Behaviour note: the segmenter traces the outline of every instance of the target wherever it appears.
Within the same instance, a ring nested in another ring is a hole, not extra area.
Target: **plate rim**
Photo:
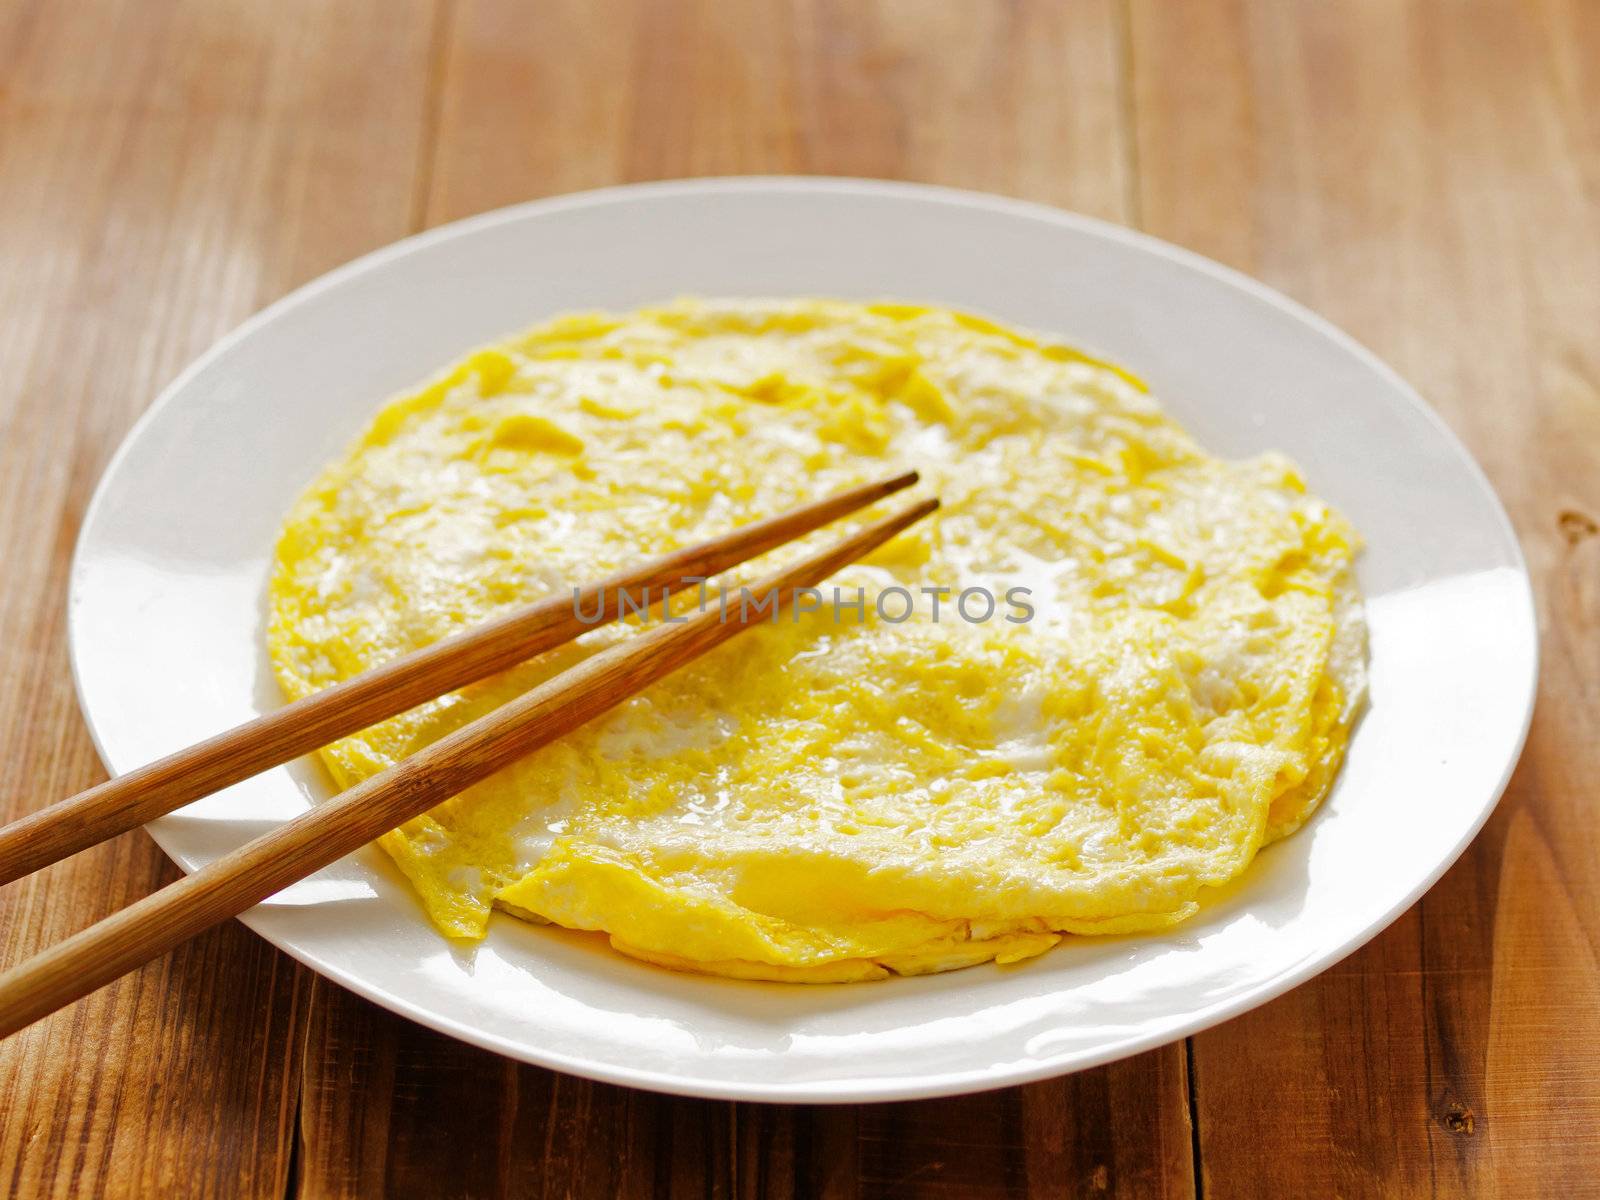
[[[1063,1076],[1176,1042],[1274,1000],[1356,952],[1411,908],[1456,863],[1498,806],[1525,748],[1536,703],[1541,657],[1536,601],[1525,554],[1500,496],[1472,453],[1443,418],[1399,372],[1342,328],[1282,292],[1234,268],[1140,230],[1050,205],[991,193],[918,182],[822,175],[733,175],[684,178],[615,185],[540,198],[479,213],[386,243],[307,281],[243,320],[188,363],[133,422],[105,464],[79,524],[69,565],[67,593],[68,654],[77,705],[98,757],[111,776],[121,775],[110,760],[84,690],[78,612],[85,549],[114,481],[148,426],[187,389],[190,381],[281,313],[394,259],[490,228],[552,213],[658,197],[777,191],[906,199],[1007,214],[1092,234],[1195,270],[1246,293],[1316,330],[1379,375],[1430,426],[1488,500],[1496,531],[1521,586],[1515,590],[1530,649],[1520,697],[1521,725],[1495,785],[1457,843],[1401,898],[1358,935],[1302,959],[1263,984],[1147,1031],[1102,1043],[1090,1051],[1065,1051],[1020,1065],[937,1072],[911,1080],[874,1078],[840,1081],[751,1082],[622,1067],[537,1048],[438,1012],[356,976],[312,950],[262,930],[252,911],[237,918],[256,934],[318,974],[409,1020],[502,1056],[601,1082],[681,1096],[740,1101],[823,1104],[894,1101],[968,1094]],[[156,828],[143,829],[185,874],[192,868]]]

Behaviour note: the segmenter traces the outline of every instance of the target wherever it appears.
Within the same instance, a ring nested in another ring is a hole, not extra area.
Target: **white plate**
[[[1280,447],[1302,463],[1315,490],[1344,509],[1369,540],[1359,568],[1372,630],[1371,701],[1337,787],[1319,815],[1168,936],[1071,940],[1030,963],[856,986],[790,987],[678,975],[615,956],[594,939],[496,917],[486,943],[462,950],[435,936],[398,872],[370,848],[250,912],[246,924],[315,970],[410,1018],[503,1054],[598,1079],[699,1096],[800,1101],[890,1099],[953,1093],[1048,1077],[1165,1043],[1268,1000],[1346,955],[1405,910],[1455,859],[1492,810],[1523,742],[1536,682],[1536,625],[1525,565],[1500,504],[1467,453],[1403,380],[1335,328],[1257,283],[1184,251],[1114,226],[1024,203],[933,188],[844,180],[746,179],[635,186],[535,203],[460,222],[381,250],[314,282],[252,319],[186,370],[135,428],[106,473],[84,522],[71,580],[71,648],[83,711],[109,771],[121,772],[279,704],[262,647],[263,582],[276,526],[295,494],[387,398],[473,346],[567,309],[633,306],[682,294],[895,297],[957,305],[1062,336],[1132,367],[1203,442],[1227,456]],[[188,870],[327,794],[327,781],[309,761],[271,772],[151,825],[153,837]]]

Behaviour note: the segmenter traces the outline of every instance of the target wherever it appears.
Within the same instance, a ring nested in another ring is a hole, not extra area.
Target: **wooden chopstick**
[[[618,596],[645,588],[673,587],[708,578],[917,482],[915,471],[852,489],[619,572],[585,589],[578,598],[559,593],[377,667],[230,730],[23,817],[0,829],[0,886],[92,845],[144,824],[179,807],[542,653],[618,616]],[[576,619],[580,606],[587,622]]]
[[[384,771],[0,975],[0,1037],[4,1037],[131,970],[211,926],[245,910],[607,710],[768,615],[767,608],[712,605],[681,623],[666,623],[602,651]],[[867,553],[938,507],[937,499],[910,506],[750,587],[758,597],[779,594],[770,619],[789,606],[797,589],[815,586],[837,569]]]

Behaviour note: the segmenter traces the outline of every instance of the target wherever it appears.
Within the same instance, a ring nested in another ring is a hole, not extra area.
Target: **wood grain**
[[[419,150],[421,105],[395,106],[394,95],[421,92],[432,12],[403,2],[347,4],[335,11],[314,0],[264,6],[208,0],[158,5],[85,1],[0,5],[0,537],[0,811],[8,817],[104,778],[76,711],[65,649],[65,578],[77,525],[95,480],[127,426],[182,365],[245,315],[306,277],[403,233]],[[282,1195],[290,1179],[305,987],[293,965],[239,927],[224,928],[0,1047],[0,1192],[19,1196]],[[144,833],[134,833],[0,892],[0,951],[8,964],[177,877]]]
[[[1175,1121],[1163,1097],[1184,1087],[1182,1055],[1161,1051],[1055,1081],[957,1099],[886,1105],[825,1107],[735,1104],[683,1100],[590,1082],[505,1060],[414,1026],[321,980],[315,980],[305,1063],[301,1196],[437,1196],[445,1179],[449,1195],[524,1197],[713,1196],[757,1200],[829,1198],[1129,1195],[1189,1196],[1191,1131],[1181,1111]]]
[[[1541,702],[1519,772],[1489,827],[1425,900],[1364,950],[1286,998],[1195,1040],[1199,1135],[1206,1185],[1226,1194],[1591,1194],[1600,1153],[1600,964],[1600,851],[1589,785],[1600,766],[1600,342],[1600,124],[1600,9],[1580,3],[1283,5],[1263,0],[1212,5],[1134,4],[1132,18],[1142,210],[1147,228],[1254,273],[1330,316],[1393,363],[1450,419],[1505,498],[1534,571],[1545,643]]]
[[[303,1107],[300,1194],[307,1197],[349,1196],[434,1197],[439,1195],[608,1198],[622,1196],[746,1196],[784,1193],[741,1190],[736,1183],[734,1105],[683,1100],[586,1081],[515,1063],[411,1024],[319,979],[314,982]]]
[[[1541,704],[1522,766],[1492,825],[1426,900],[1362,952],[1278,1002],[1217,1030],[1182,1045],[1060,1081],[958,1100],[842,1109],[700,1104],[591,1084],[502,1060],[420,1029],[294,970],[238,927],[220,932],[0,1048],[0,1189],[27,1194],[582,1195],[847,1196],[1192,1195],[1255,1195],[1583,1194],[1599,1153],[1600,831],[1590,813],[1600,707],[1600,8],[1586,0],[1220,0],[1185,5],[1154,0],[868,0],[540,0],[13,2],[0,6],[0,556],[0,807],[13,813],[101,778],[72,701],[62,642],[66,561],[91,485],[127,424],[185,361],[252,309],[328,266],[413,229],[535,196],[637,179],[731,172],[841,173],[926,180],[1026,196],[1144,227],[1256,274],[1328,314],[1401,368],[1466,439],[1509,504],[1537,580],[1545,657]],[[0,892],[0,952],[11,962],[173,877],[137,833]]]
[[[919,0],[628,0],[599,8],[582,0],[545,0],[534,14],[521,0],[459,0],[446,27],[437,105],[438,127],[425,215],[429,225],[536,196],[645,179],[763,172],[856,175],[918,180],[1010,193],[1114,219],[1128,219],[1132,188],[1118,7],[1111,0],[923,3]]]

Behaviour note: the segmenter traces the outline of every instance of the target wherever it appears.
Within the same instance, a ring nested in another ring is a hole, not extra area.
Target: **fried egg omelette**
[[[662,965],[736,977],[809,982],[855,981],[1030,958],[1069,935],[1161,930],[1194,914],[1204,891],[1238,877],[1263,845],[1298,829],[1332,786],[1364,691],[1365,633],[1352,571],[1358,537],[1279,454],[1225,462],[1202,449],[1127,371],[1055,342],[944,308],[885,303],[687,300],[631,313],[566,316],[475,354],[379,411],[361,439],[305,491],[283,524],[270,584],[268,643],[278,681],[292,700],[522,604],[819,497],[914,466],[943,508],[829,582],[834,602],[765,622],[596,720],[381,839],[444,935],[481,939],[492,910],[606,935],[618,951]],[[571,645],[334,744],[322,756],[341,787],[372,775],[601,648],[639,634],[639,621],[597,628]],[[840,537],[843,526],[821,531],[752,563],[751,577]]]

